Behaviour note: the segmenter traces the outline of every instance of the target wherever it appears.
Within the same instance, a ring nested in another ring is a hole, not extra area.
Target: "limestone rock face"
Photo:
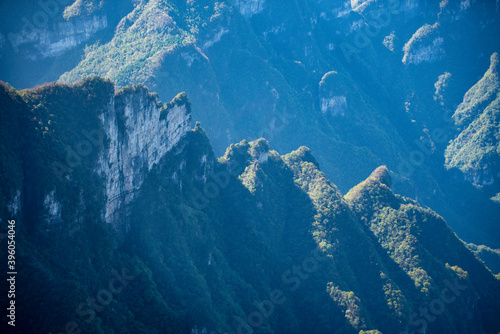
[[[186,105],[173,104],[166,110],[157,100],[155,94],[151,94],[144,86],[138,86],[131,89],[124,89],[115,94],[101,118],[105,134],[109,141],[108,148],[102,151],[99,161],[98,172],[105,178],[107,201],[105,211],[105,220],[116,228],[119,221],[118,212],[121,207],[132,200],[147,174],[143,171],[148,171],[164,157],[186,134],[191,128],[191,117],[189,109]],[[160,118],[162,111],[167,115]]]
[[[93,37],[96,33],[104,29],[108,26],[108,17],[104,14],[91,16],[66,21],[58,22],[40,27],[27,23],[22,30],[16,33],[12,32],[6,35],[3,39],[7,39],[7,43],[0,43],[0,47],[12,47],[16,53],[20,52],[21,55],[33,60],[41,59],[57,55],[71,49]],[[23,53],[25,48],[29,49],[29,52]]]
[[[412,64],[417,65],[424,62],[431,63],[435,62],[441,59],[445,56],[445,51],[443,46],[444,40],[439,33],[439,24],[432,25],[426,24],[417,30],[409,41],[407,42],[403,48],[404,53],[403,62],[405,65]]]
[[[265,3],[265,0],[238,0],[237,4],[241,13],[244,17],[249,18],[256,14],[257,14],[263,11]]]
[[[419,64],[425,62],[432,63],[442,58],[444,54],[444,49],[442,48],[443,42],[443,38],[437,37],[430,43],[428,45],[424,45],[419,47],[405,55],[404,62],[410,64]]]
[[[320,107],[323,114],[330,114],[333,116],[344,116],[347,111],[347,106],[346,89],[339,76],[337,72],[332,71],[325,74],[322,79],[319,85],[320,99]]]

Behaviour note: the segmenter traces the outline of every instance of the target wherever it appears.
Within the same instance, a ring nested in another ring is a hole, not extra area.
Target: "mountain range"
[[[17,222],[17,261],[24,274],[18,276],[18,330],[59,333],[97,332],[220,333],[498,333],[500,240],[498,225],[500,213],[500,138],[498,97],[499,3],[491,1],[372,0],[368,1],[276,0],[187,1],[43,0],[36,3],[29,1],[5,1],[0,4],[3,20],[0,24],[0,72],[1,86],[0,161],[2,232],[7,237],[9,220]]]
[[[65,332],[258,333],[357,333],[361,331],[449,333],[492,333],[500,328],[498,319],[500,282],[476,255],[460,240],[440,216],[411,199],[397,195],[390,189],[393,182],[388,168],[382,165],[344,195],[329,181],[309,148],[303,146],[282,156],[264,139],[230,145],[222,157],[217,158],[199,121],[191,130],[191,106],[186,94],[180,94],[167,104],[141,85],[115,90],[111,81],[95,77],[72,84],[51,83],[21,92],[2,84],[1,104],[2,108],[2,215],[16,221],[16,259],[20,274],[16,277],[17,329],[22,331]],[[8,290],[8,281],[1,286]]]
[[[112,79],[118,88],[143,83],[164,98],[185,91],[193,103],[193,114],[203,125],[217,154],[221,156],[231,143],[264,137],[279,151],[288,152],[304,145],[312,149],[326,174],[345,192],[358,183],[375,168],[384,164],[394,173],[394,190],[439,212],[462,238],[470,242],[499,248],[498,217],[500,213],[498,202],[498,141],[494,135],[498,125],[493,116],[479,121],[478,112],[495,99],[498,88],[495,74],[499,29],[498,17],[499,7],[495,1],[425,1],[421,0],[321,1],[304,0],[288,2],[269,0],[199,1],[85,1],[49,0],[34,4],[28,1],[5,1],[0,5],[6,19],[0,24],[1,78],[20,90],[50,81],[74,82],[92,74]],[[466,142],[466,137],[480,129],[486,133]]]

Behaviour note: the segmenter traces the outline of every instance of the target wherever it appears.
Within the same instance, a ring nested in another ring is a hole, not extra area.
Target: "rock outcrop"
[[[498,53],[494,53],[491,57],[490,66],[481,80],[476,83],[464,96],[463,102],[457,108],[453,116],[454,121],[460,132],[450,143],[445,152],[446,168],[459,168],[464,174],[465,179],[476,184],[487,185],[492,185],[500,175],[500,142],[498,138],[500,101],[500,81],[498,73]]]
[[[178,98],[167,105],[159,103],[155,94],[150,93],[146,87],[140,85],[130,88],[125,88],[117,92],[109,104],[108,108],[101,116],[105,134],[109,141],[109,147],[102,152],[99,161],[98,171],[106,180],[106,192],[107,200],[105,212],[105,220],[116,228],[119,221],[118,212],[124,212],[120,208],[132,200],[143,181],[146,174],[144,170],[148,171],[164,157],[186,134],[191,128],[191,120],[189,102],[183,105]]]
[[[347,107],[346,88],[339,76],[337,72],[332,71],[325,74],[319,84],[320,103],[320,107],[323,114],[330,114],[333,116],[344,116],[347,111]]]
[[[412,64],[417,65],[424,62],[432,63],[439,60],[444,57],[445,51],[443,47],[444,39],[439,34],[439,26],[437,23],[433,25],[426,24],[417,30],[409,41],[403,46],[404,56],[402,62],[407,65]]]
[[[57,55],[66,51],[70,50],[93,37],[96,33],[104,29],[108,26],[108,19],[105,14],[101,14],[69,20],[69,21],[56,22],[51,24],[46,24],[40,27],[36,26],[27,20],[21,31],[17,32],[11,32],[6,35],[7,42],[4,47],[12,47],[16,53],[20,53],[23,57],[33,60],[41,59]]]
[[[244,17],[249,18],[256,14],[262,12],[264,8],[265,0],[239,0],[237,1],[237,5],[239,8],[240,12]]]

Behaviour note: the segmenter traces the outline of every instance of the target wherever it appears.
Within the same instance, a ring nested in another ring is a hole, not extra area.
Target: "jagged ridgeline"
[[[0,153],[2,233],[6,233],[6,217],[17,219],[17,330],[24,333],[366,333],[497,333],[500,329],[500,282],[435,213],[391,191],[391,174],[384,165],[344,196],[324,175],[311,151],[305,147],[283,156],[271,149],[265,139],[231,145],[220,159],[216,157],[201,125],[191,126],[190,104],[186,94],[180,94],[166,104],[142,85],[115,90],[111,81],[95,77],[72,84],[50,84],[19,92],[2,83],[0,87]],[[1,288],[8,291],[4,280]],[[5,258],[5,246],[0,255]]]
[[[450,144],[445,152],[446,168],[459,168],[468,180],[477,184],[490,185],[494,183],[495,178],[500,175],[499,158],[500,149],[498,129],[500,122],[500,83],[498,71],[499,55],[495,52],[491,57],[490,66],[483,78],[472,87],[465,95],[463,101],[458,107],[453,116],[455,123],[460,131],[458,135]]]
[[[395,172],[393,190],[430,207],[443,216],[458,235],[468,242],[500,249],[500,231],[497,227],[500,205],[498,130],[498,100],[490,99],[499,87],[494,70],[478,83],[478,78],[488,69],[490,56],[497,52],[500,32],[500,6],[493,0],[468,1],[388,0],[325,1],[313,0],[282,1],[276,0],[0,0],[0,56],[0,78],[21,89],[56,80],[74,83],[88,76],[97,75],[113,80],[116,89],[142,83],[166,98],[185,90],[193,104],[193,117],[202,123],[215,153],[220,157],[231,143],[265,137],[278,152],[289,152],[304,144],[312,150],[324,173],[345,193],[383,163]],[[114,209],[120,202],[108,204],[107,218],[114,217]],[[450,117],[455,110],[459,133]],[[108,191],[107,196],[119,190],[118,186]],[[112,166],[115,176],[122,172]],[[130,190],[132,185],[123,181],[125,187]]]

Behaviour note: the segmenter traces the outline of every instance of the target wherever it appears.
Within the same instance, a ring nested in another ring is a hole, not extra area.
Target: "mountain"
[[[345,195],[325,176],[311,149],[303,146],[283,156],[276,152],[264,138],[231,144],[218,159],[200,122],[191,129],[192,106],[185,93],[177,94],[169,103],[163,103],[142,84],[118,89],[107,79],[92,77],[72,84],[54,83],[19,91],[5,84],[0,85],[0,126],[2,235],[9,235],[6,225],[15,226],[15,264],[18,272],[15,283],[15,329],[20,333],[30,332],[151,333],[444,333],[494,333],[500,331],[500,280],[493,275],[437,213],[391,191],[394,181],[388,168],[382,165]],[[0,284],[4,292],[12,288],[6,279]],[[6,247],[0,247],[1,257],[7,258]],[[8,308],[9,301],[2,298],[2,307]]]
[[[495,173],[486,175],[488,185],[479,188],[474,182],[484,183],[481,174],[486,167],[477,161],[473,171],[464,160],[488,149],[489,164],[498,157],[490,144],[476,145],[465,140],[466,131],[460,137],[451,115],[467,107],[461,103],[489,66],[489,57],[498,51],[499,5],[492,1],[440,1],[415,0],[325,1],[301,0],[294,1],[260,0],[193,1],[167,0],[132,1],[52,0],[37,2],[9,0],[0,4],[6,20],[0,24],[0,78],[18,88],[29,88],[47,81],[75,82],[87,76],[98,75],[112,79],[119,88],[142,83],[163,96],[173,96],[184,90],[193,102],[192,115],[202,123],[217,155],[222,155],[230,143],[265,137],[279,152],[289,152],[303,145],[313,150],[326,175],[345,193],[379,166],[386,164],[393,174],[395,190],[439,212],[465,241],[500,248],[498,222],[500,207],[495,197],[500,191]],[[493,122],[490,127],[492,134],[499,129]]]
[[[470,89],[464,97],[464,101],[460,104],[453,116],[456,125],[461,131],[457,137],[451,142],[446,151],[446,163],[448,168],[458,168],[473,182],[479,184],[492,184],[500,172],[498,159],[500,158],[500,147],[499,143],[500,137],[499,128],[500,104],[500,86],[498,68],[499,57],[497,52],[491,56],[491,63],[490,67],[481,80]]]

